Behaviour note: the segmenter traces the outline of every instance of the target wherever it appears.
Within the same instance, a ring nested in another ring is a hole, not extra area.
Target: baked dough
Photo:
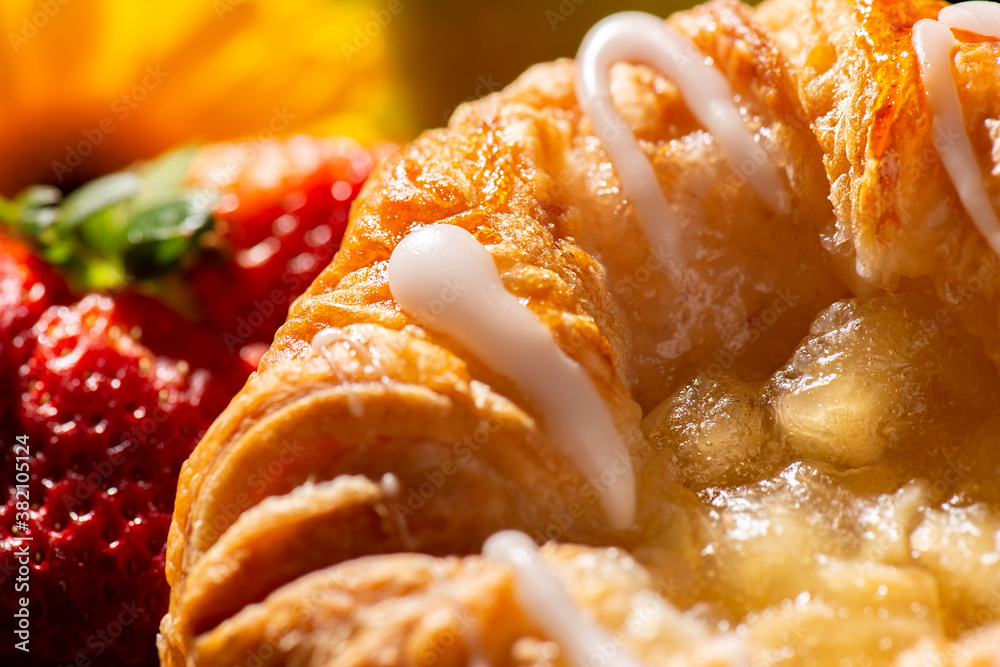
[[[910,39],[913,22],[936,16],[943,2],[769,0],[755,10],[729,0],[717,0],[670,18],[667,23],[726,75],[747,125],[781,174],[790,204],[781,211],[765,202],[746,180],[754,161],[734,167],[693,116],[675,84],[650,67],[621,63],[610,68],[613,100],[648,158],[678,218],[683,262],[673,275],[646,238],[589,118],[579,107],[572,60],[535,66],[504,91],[459,108],[446,128],[428,132],[385,162],[365,186],[336,259],[294,305],[258,371],[210,430],[182,470],[168,552],[171,607],[161,626],[161,662],[179,665],[566,664],[566,654],[516,599],[511,568],[478,555],[487,536],[514,527],[547,544],[541,554],[583,613],[612,633],[611,656],[625,650],[647,664],[993,664],[1000,653],[1000,499],[996,490],[1000,387],[996,257],[955,197],[954,186],[938,161]],[[588,478],[547,432],[545,415],[506,377],[395,303],[386,278],[391,253],[404,237],[423,226],[443,224],[467,229],[491,254],[504,286],[546,327],[561,350],[583,368],[606,403],[636,473],[638,510],[632,527],[613,531],[597,502],[600,488],[616,479]],[[998,44],[964,35],[955,58],[955,77],[988,194],[1000,195]],[[313,337],[332,326],[332,343],[314,350]]]

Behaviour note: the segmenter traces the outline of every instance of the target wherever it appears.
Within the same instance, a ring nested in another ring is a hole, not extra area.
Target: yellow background
[[[366,142],[382,139],[407,141],[424,128],[440,126],[456,104],[507,84],[532,63],[572,55],[589,26],[604,15],[624,9],[641,9],[665,16],[682,3],[649,1],[567,0],[492,2],[453,0],[101,0],[0,0],[0,194],[11,195],[31,182],[47,182],[69,190],[87,180],[184,143],[302,132],[347,134]]]

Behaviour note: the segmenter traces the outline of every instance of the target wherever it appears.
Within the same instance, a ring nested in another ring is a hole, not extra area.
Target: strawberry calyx
[[[135,282],[158,278],[174,271],[200,251],[200,237],[215,227],[211,209],[218,196],[212,190],[185,188],[184,179],[187,168],[196,151],[196,147],[187,147],[172,152],[156,160],[94,180],[65,196],[52,186],[31,186],[11,200],[0,199],[0,223],[28,241],[46,261],[57,268],[78,292],[113,289]]]

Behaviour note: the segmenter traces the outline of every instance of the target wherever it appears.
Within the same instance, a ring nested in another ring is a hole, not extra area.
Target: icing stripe
[[[1000,6],[992,2],[977,0],[946,7],[939,12],[938,20],[954,29],[958,29],[984,36],[1000,39]]]
[[[643,667],[641,663],[615,642],[604,629],[584,619],[556,575],[541,557],[537,546],[527,535],[518,531],[506,530],[493,535],[483,544],[483,555],[491,560],[509,565],[515,572],[515,597],[518,604],[528,617],[552,639],[558,643],[567,656],[564,664],[579,665],[601,664],[610,667]]]
[[[361,345],[342,329],[335,327],[328,327],[315,334],[311,342],[311,347],[313,351],[324,356],[337,378],[341,382],[345,392],[348,408],[353,417],[360,418],[364,416],[364,406],[337,362],[330,354],[329,346],[335,343],[341,343],[352,357],[357,357],[363,364],[373,364],[374,361],[369,351]]]
[[[668,204],[653,168],[632,132],[612,104],[608,70],[614,62],[623,61],[645,64],[656,68],[675,82],[693,114],[719,143],[720,149],[731,167],[743,173],[758,195],[774,209],[784,212],[788,207],[788,196],[777,168],[746,126],[733,100],[734,94],[727,80],[704,56],[667,26],[663,19],[641,12],[622,12],[601,20],[588,32],[577,54],[577,95],[581,106],[593,123],[595,133],[602,143],[619,175],[624,193],[633,203],[644,234],[652,247],[675,253],[679,250],[679,225]],[[749,160],[753,166],[743,168]]]
[[[918,60],[921,79],[933,116],[934,143],[962,204],[976,226],[996,253],[1000,256],[1000,222],[983,186],[981,172],[965,124],[952,69],[952,51],[956,41],[948,24],[924,18],[913,25],[912,42]],[[976,32],[989,29],[992,24],[1000,21],[1000,12],[982,7],[955,12],[948,9],[959,10],[959,6],[946,8],[939,14],[957,27]],[[988,5],[976,2],[972,5]]]
[[[577,464],[584,475],[592,479],[610,471],[614,476],[610,484],[600,485],[600,504],[612,528],[625,529],[634,521],[636,500],[635,479],[629,455],[607,406],[588,374],[555,343],[549,330],[503,286],[492,256],[468,231],[452,225],[440,224],[423,227],[405,237],[391,254],[388,270],[390,292],[402,309],[428,327],[452,337],[496,371],[511,379],[541,412],[553,441]]]

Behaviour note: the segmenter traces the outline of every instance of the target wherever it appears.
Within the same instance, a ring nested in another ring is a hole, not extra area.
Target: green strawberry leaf
[[[54,206],[61,200],[61,194],[58,189],[50,186],[31,186],[26,189],[12,201],[5,200],[3,219],[13,226],[23,228],[28,232],[39,232],[52,225],[56,218]]]
[[[194,244],[195,239],[203,232],[211,228],[214,221],[207,207],[195,205],[191,199],[183,198],[156,204],[136,214],[131,220],[127,235],[128,245],[123,255],[125,269],[129,275],[139,278],[146,278],[160,275],[176,267],[180,259]]]
[[[182,237],[189,237],[201,230],[212,220],[207,207],[197,206],[188,198],[179,198],[154,205],[134,215],[130,223],[127,236],[129,243],[134,245],[146,242]]]
[[[167,154],[158,160],[139,165],[133,169],[108,175],[86,184],[64,198],[57,189],[45,186],[31,186],[11,201],[0,198],[0,221],[31,241],[47,261],[58,266],[80,290],[116,288],[129,281],[158,278],[176,269],[185,257],[198,253],[200,236],[215,225],[210,209],[215,197],[212,193],[185,188],[184,177],[197,148],[186,147]]]
[[[139,172],[143,185],[142,190],[134,200],[134,206],[143,208],[182,190],[187,170],[197,151],[197,146],[192,145],[180,148],[170,152],[155,160],[141,166]]]
[[[125,205],[114,206],[99,209],[79,222],[74,226],[68,226],[64,220],[62,226],[62,232],[77,239],[88,251],[104,258],[111,258],[119,255],[125,241],[127,220],[127,213]]]
[[[137,196],[143,187],[143,181],[134,173],[126,171],[111,174],[97,179],[80,187],[65,198],[61,206],[61,224],[66,229],[73,229],[89,217],[99,214],[122,202]]]

